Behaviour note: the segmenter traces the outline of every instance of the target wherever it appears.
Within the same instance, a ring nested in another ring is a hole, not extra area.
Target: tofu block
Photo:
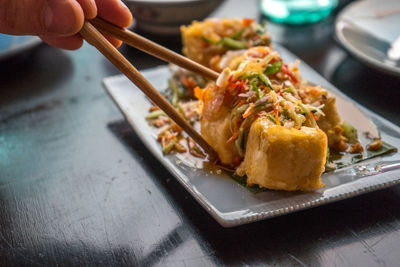
[[[247,176],[247,183],[250,185],[256,184],[269,189],[290,191],[315,189],[323,186],[321,179],[321,174],[323,173],[326,160],[327,148],[327,137],[323,131],[317,128],[302,127],[301,129],[290,128],[286,128],[282,126],[272,125],[267,118],[259,118],[251,126],[246,147],[245,157],[241,167]]]
[[[201,22],[195,21],[194,20],[190,26],[182,26],[181,29],[183,48],[183,54],[193,60],[210,68],[210,61],[213,57],[222,55],[230,49],[221,45],[210,45],[203,39],[206,35],[209,39],[217,41],[224,37],[229,36],[243,28],[243,24],[241,19],[207,19]]]
[[[327,90],[319,86],[312,86],[304,88],[302,96],[302,101],[307,104],[314,104],[317,106],[323,104],[325,105],[322,110],[326,116],[321,116],[317,122],[318,127],[327,134],[328,140],[328,144],[329,148],[335,151],[345,151],[347,147],[344,141],[345,139],[342,135],[342,131],[340,130],[342,123],[342,121],[338,113],[336,105],[336,100],[335,96],[331,95]]]
[[[321,130],[325,132],[328,138],[328,145],[331,150],[341,152],[345,151],[348,148],[345,142],[346,138],[343,135],[343,131],[341,125],[342,125],[342,121],[338,113],[336,105],[336,97],[329,95],[324,103],[325,105],[322,110],[325,114],[325,116],[321,116],[317,123]]]
[[[219,156],[222,163],[229,165],[233,165],[238,154],[235,146],[233,142],[226,144],[227,140],[233,135],[230,128],[230,113],[227,111],[220,114],[218,118],[211,119],[203,118],[201,121],[201,134],[206,141],[212,146]]]
[[[325,107],[321,110],[324,112],[325,116],[321,116],[319,120],[317,122],[318,126],[326,133],[330,130],[334,128],[336,126],[341,125],[342,122],[337,110],[336,105],[336,98],[330,95],[329,95],[324,103]]]

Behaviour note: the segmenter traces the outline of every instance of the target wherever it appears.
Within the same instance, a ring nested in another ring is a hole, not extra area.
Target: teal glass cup
[[[327,17],[331,12],[338,4],[338,0],[260,0],[260,4],[261,12],[272,21],[279,23],[299,25],[313,23],[321,20]]]

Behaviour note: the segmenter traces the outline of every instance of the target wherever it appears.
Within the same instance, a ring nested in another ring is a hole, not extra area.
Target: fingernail
[[[70,6],[63,1],[56,0],[50,1],[52,0],[48,1],[43,13],[44,17],[44,24],[46,33],[50,33],[62,35],[72,34],[74,30],[76,17],[72,10],[71,6]]]
[[[52,25],[54,18],[53,12],[51,8],[47,5],[44,10],[44,22],[46,31],[50,31],[50,29],[52,26]]]
[[[129,9],[123,1],[120,1],[120,5],[124,8],[128,9],[129,11]]]

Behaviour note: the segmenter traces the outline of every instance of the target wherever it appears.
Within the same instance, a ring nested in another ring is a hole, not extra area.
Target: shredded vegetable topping
[[[248,50],[242,55],[242,61],[236,70],[225,69],[218,78],[216,85],[224,99],[224,104],[232,110],[231,115],[231,128],[233,135],[226,141],[229,143],[235,141],[239,152],[244,149],[244,140],[247,135],[252,122],[258,117],[263,116],[269,118],[271,123],[284,126],[290,128],[295,128],[299,129],[303,126],[317,127],[316,120],[325,115],[322,110],[325,104],[315,103],[303,103],[299,93],[306,94],[299,85],[298,68],[289,69],[287,65],[283,63],[278,53],[267,47],[256,47]],[[196,89],[199,101],[203,99],[204,91]],[[204,90],[213,90],[212,88]]]
[[[245,19],[207,19],[201,22],[194,21],[191,26],[182,26],[181,28],[184,44],[184,54],[198,62],[199,62],[218,71],[222,71],[218,64],[224,54],[228,51],[245,49],[257,46],[268,46],[271,42],[270,36],[266,29],[266,25],[256,23],[254,19],[243,18]]]
[[[169,81],[169,85],[164,95],[186,120],[193,124],[203,118],[208,119],[222,110],[229,110],[229,137],[224,140],[224,144],[234,146],[238,154],[235,160],[235,165],[239,166],[246,152],[246,144],[251,125],[258,117],[266,118],[269,124],[289,128],[300,129],[304,127],[319,128],[325,132],[328,138],[328,145],[331,151],[355,153],[361,153],[363,149],[358,140],[357,131],[350,125],[332,115],[337,113],[335,105],[335,99],[323,88],[319,86],[312,86],[299,75],[299,61],[289,64],[285,63],[278,53],[270,45],[270,37],[264,25],[257,24],[253,19],[210,19],[203,22],[195,22],[189,27],[182,27],[184,46],[184,54],[192,59],[220,72],[217,82],[209,81],[197,75],[175,67],[171,70],[173,74]],[[196,157],[205,158],[204,152],[196,145],[194,141],[183,134],[181,129],[166,116],[164,112],[153,106],[146,118],[153,127],[160,128],[158,139],[162,145],[164,154],[175,152],[187,152]],[[370,151],[379,149],[382,145],[382,140],[377,140],[368,147]],[[203,108],[206,102],[209,108]]]

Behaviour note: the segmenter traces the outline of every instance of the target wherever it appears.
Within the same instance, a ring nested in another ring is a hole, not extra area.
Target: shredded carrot
[[[248,18],[244,18],[242,22],[245,28],[246,27],[247,27],[251,25],[255,20],[253,19]]]
[[[233,134],[226,142],[226,144],[228,144],[233,141],[237,138],[239,134],[239,130],[237,129]]]
[[[149,108],[149,112],[152,112],[160,109],[159,108],[158,106],[152,106]]]
[[[319,90],[315,87],[312,87],[311,92],[315,95],[319,95],[321,92],[321,90]]]
[[[319,120],[319,117],[315,116],[316,115],[312,112],[310,112],[311,116],[317,121]]]
[[[245,55],[249,56],[253,58],[263,58],[267,56],[270,52],[270,50],[265,47],[264,47],[258,46],[260,47],[255,47],[251,49],[246,51],[245,54]]]
[[[258,57],[263,58],[270,54],[270,49],[269,49],[265,47],[260,46],[255,48],[258,53],[259,53]],[[273,63],[273,61],[269,62],[272,63]]]
[[[279,116],[278,112],[279,104],[277,101],[274,106],[274,110],[275,118],[276,125],[280,125],[278,126],[282,125],[280,123]]]
[[[280,126],[279,116],[277,112],[275,114],[276,125],[279,125]]]
[[[241,93],[243,90],[245,86],[245,82],[242,80],[240,80],[238,84],[238,87],[237,88],[239,93]]]
[[[234,88],[235,90],[236,86],[236,82],[229,81],[228,85],[228,89],[229,91],[233,91]]]
[[[247,109],[244,113],[242,117],[244,118],[242,119],[248,118],[246,117],[250,116],[251,113],[254,107],[254,103],[251,103]]]
[[[240,80],[230,81],[228,79],[228,92],[233,95],[234,91],[236,90],[237,95],[238,94],[245,90],[246,81],[241,80],[239,79]]]
[[[195,96],[198,100],[203,101],[204,94],[204,90],[197,86],[197,87],[194,88],[194,94]]]
[[[189,90],[194,88],[196,85],[196,81],[191,77],[187,77],[183,76],[181,79],[182,84],[187,88],[189,89]]]
[[[174,123],[171,125],[171,129],[175,132],[182,132],[182,129],[178,124]]]
[[[298,82],[297,78],[294,75],[288,68],[289,67],[285,64],[283,65],[282,65],[281,69],[283,73],[287,74],[293,82],[297,84]]]
[[[234,82],[230,82],[228,88],[229,93],[233,94],[231,93],[236,89],[238,85],[236,81]]]

